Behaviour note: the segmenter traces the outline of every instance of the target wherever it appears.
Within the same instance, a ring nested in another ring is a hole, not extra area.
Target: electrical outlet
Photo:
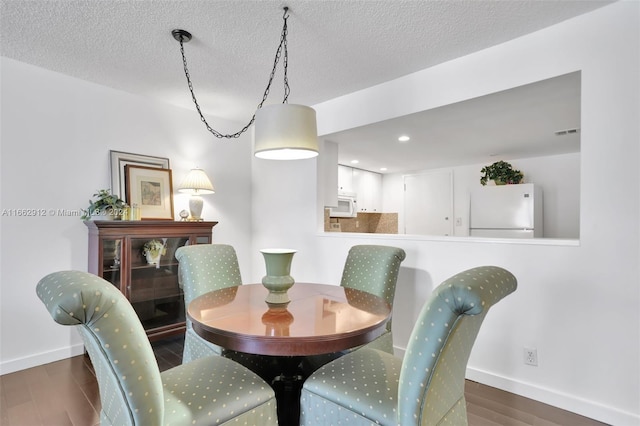
[[[538,362],[537,349],[533,348],[524,348],[524,361],[525,365],[538,366]]]

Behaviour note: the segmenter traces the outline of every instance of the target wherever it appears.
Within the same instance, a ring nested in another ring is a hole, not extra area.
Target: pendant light
[[[284,7],[283,22],[280,43],[277,49],[270,77],[261,102],[248,124],[236,133],[228,134],[223,134],[212,128],[204,117],[195,95],[184,51],[184,43],[189,42],[193,36],[187,31],[180,29],[174,29],[171,34],[180,44],[180,50],[182,57],[184,70],[191,96],[201,120],[205,125],[208,131],[218,138],[237,138],[246,131],[255,121],[254,138],[254,153],[257,158],[288,160],[311,158],[318,155],[316,115],[314,110],[308,106],[288,104],[288,98],[290,91],[287,74],[288,68],[287,33],[288,7]],[[284,97],[281,104],[263,106],[268,96],[278,63],[283,55],[284,79]]]

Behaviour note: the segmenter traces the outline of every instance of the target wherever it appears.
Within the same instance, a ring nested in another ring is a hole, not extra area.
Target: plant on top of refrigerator
[[[523,174],[521,171],[514,169],[510,163],[503,161],[498,161],[481,169],[482,176],[480,182],[483,186],[486,185],[488,180],[494,180],[496,185],[515,184],[519,184],[523,178]]]

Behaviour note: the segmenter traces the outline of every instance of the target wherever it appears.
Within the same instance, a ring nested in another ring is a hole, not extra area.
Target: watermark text
[[[47,208],[6,208],[1,211],[1,217],[81,217],[85,211],[81,209]]]

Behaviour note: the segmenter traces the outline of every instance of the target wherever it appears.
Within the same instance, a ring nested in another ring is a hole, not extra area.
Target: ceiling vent
[[[567,129],[556,131],[555,134],[557,136],[562,136],[566,135],[575,134],[579,132],[579,129],[577,128],[570,128],[572,129]]]

